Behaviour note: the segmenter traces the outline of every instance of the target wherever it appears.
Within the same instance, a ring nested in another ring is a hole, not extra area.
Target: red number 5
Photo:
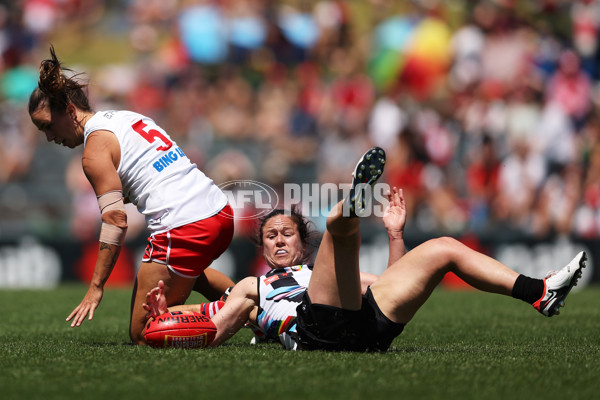
[[[156,138],[160,139],[164,144],[164,146],[157,147],[157,151],[165,151],[172,147],[173,143],[159,131],[154,129],[150,129],[146,132],[144,129],[148,126],[140,120],[132,125],[132,128],[138,133],[146,140],[150,143],[153,143]]]

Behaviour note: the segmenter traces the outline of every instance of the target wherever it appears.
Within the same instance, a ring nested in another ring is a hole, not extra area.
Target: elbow
[[[126,212],[117,210],[107,212],[102,215],[102,222],[113,225],[125,230],[128,228],[127,220],[127,216]]]

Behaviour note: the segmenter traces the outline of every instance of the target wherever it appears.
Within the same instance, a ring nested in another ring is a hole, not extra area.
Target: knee
[[[331,217],[331,216],[327,218],[326,224],[326,228],[329,233],[333,236],[338,237],[355,237],[359,233],[360,227],[358,218],[345,218]]]
[[[133,344],[138,345],[146,345],[145,337],[144,336],[146,327],[150,321],[144,317],[143,321],[141,320],[133,320],[135,319],[130,320],[129,336]]]
[[[460,255],[464,245],[456,239],[449,237],[441,237],[432,239],[427,242],[428,247],[428,251],[435,259],[439,261],[438,265],[449,269],[453,266]]]
[[[144,336],[143,331],[136,330],[130,329],[130,338],[133,344],[136,345],[146,345],[146,342]]]
[[[458,247],[462,245],[459,241],[451,237],[444,236],[433,239],[429,240],[429,241],[434,248],[438,250],[448,252],[455,251]]]

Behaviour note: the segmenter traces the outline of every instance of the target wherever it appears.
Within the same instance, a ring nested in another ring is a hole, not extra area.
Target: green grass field
[[[0,395],[2,399],[167,399],[171,400],[194,399],[385,399],[597,399],[600,382],[600,287],[596,286],[571,294],[561,315],[549,319],[541,316],[524,303],[505,297],[472,291],[458,292],[438,290],[394,343],[390,352],[383,354],[288,352],[273,344],[250,346],[251,333],[245,329],[220,348],[205,350],[160,350],[129,345],[127,335],[130,289],[108,289],[93,321],[86,321],[79,329],[71,329],[64,319],[85,293],[85,287],[76,285],[49,291],[0,290]],[[201,297],[193,294],[191,301],[201,301]]]

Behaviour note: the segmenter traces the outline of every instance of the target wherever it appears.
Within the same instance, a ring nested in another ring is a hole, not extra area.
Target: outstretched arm
[[[91,320],[103,297],[104,286],[110,275],[118,258],[127,227],[127,216],[123,207],[121,181],[116,171],[120,154],[120,149],[117,139],[112,133],[104,131],[98,131],[90,135],[83,155],[82,162],[83,169],[96,194],[99,198],[99,204],[101,208],[102,226],[99,242],[99,249],[93,276],[86,294],[81,302],[65,320],[72,321],[71,327],[79,326],[87,318]],[[113,198],[115,194],[120,194],[116,202],[108,200],[107,204],[103,204],[104,194]]]
[[[256,277],[247,277],[236,284],[227,298],[225,304],[211,320],[217,328],[217,334],[210,346],[215,347],[221,344],[230,338],[242,328],[249,319],[253,319],[251,313],[256,313],[259,301],[258,296],[258,281]]]
[[[403,236],[405,223],[406,223],[406,208],[402,190],[396,187],[392,187],[391,191],[388,195],[389,203],[388,207],[384,210],[383,222],[388,234],[389,240],[389,252],[388,267],[402,257],[406,252]]]

